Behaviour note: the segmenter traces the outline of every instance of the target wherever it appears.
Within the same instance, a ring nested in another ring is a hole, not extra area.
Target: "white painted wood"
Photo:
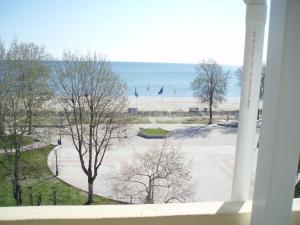
[[[37,207],[33,206],[21,207],[0,207],[0,225],[30,225],[34,224],[45,225],[53,224],[58,225],[76,225],[80,224],[99,225],[122,225],[126,224],[135,225],[207,225],[250,225],[251,202],[201,202],[199,203],[184,203],[162,204],[126,205],[102,205],[80,206],[41,206]],[[292,225],[299,225],[300,215],[300,199],[295,199],[293,207]]]
[[[252,225],[287,225],[291,223],[291,212],[300,146],[300,73],[299,69],[300,65],[300,0],[273,0],[271,4],[267,63],[266,74],[266,82],[262,123],[260,151],[259,149],[258,157],[251,224]]]
[[[249,199],[249,191],[253,151],[255,147],[256,121],[258,107],[262,60],[264,36],[264,32],[266,17],[266,4],[247,4],[246,19],[246,32],[244,56],[242,84],[240,106],[239,123],[237,140],[235,162],[231,197],[233,201],[243,201]]]

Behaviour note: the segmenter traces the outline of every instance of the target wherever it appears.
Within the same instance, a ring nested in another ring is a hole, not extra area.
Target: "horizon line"
[[[201,61],[197,62],[198,63],[184,62],[178,62],[162,61],[134,61],[128,60],[130,61],[124,60],[107,60],[108,62],[123,63],[138,63],[161,64],[185,64],[196,65],[200,63],[201,63]],[[217,61],[217,64],[222,65],[231,66],[235,66],[240,67],[244,65],[240,64],[234,64],[222,63],[218,63]],[[61,59],[53,59],[51,60],[44,60],[47,61],[64,61]]]

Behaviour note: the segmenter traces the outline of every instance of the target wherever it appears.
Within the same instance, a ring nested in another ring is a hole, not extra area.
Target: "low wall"
[[[186,203],[164,204],[142,205],[116,205],[94,206],[41,206],[19,207],[6,207],[0,208],[0,225],[36,225],[34,224],[45,225],[51,224],[60,225],[80,225],[78,224],[99,225],[179,225],[177,224],[191,225],[250,225],[251,202],[202,202],[200,203]],[[292,213],[292,221],[291,225],[299,225],[300,221],[300,200],[295,198]]]

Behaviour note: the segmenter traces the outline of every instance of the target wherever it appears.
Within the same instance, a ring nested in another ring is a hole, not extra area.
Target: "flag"
[[[158,93],[159,94],[163,94],[163,86],[162,86]]]
[[[146,91],[148,92],[150,89],[150,84],[148,84]]]
[[[136,87],[135,90],[134,94],[138,99],[138,93]]]

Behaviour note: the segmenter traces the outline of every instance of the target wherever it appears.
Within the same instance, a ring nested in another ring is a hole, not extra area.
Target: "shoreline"
[[[134,96],[128,96],[128,108],[138,108],[139,111],[183,111],[188,112],[189,108],[196,107],[201,111],[205,108],[208,108],[208,104],[200,103],[196,98],[192,97],[169,97],[159,96],[155,97],[151,96],[142,96],[137,98]],[[230,111],[239,110],[240,106],[240,98],[228,98],[223,102],[213,106],[213,111]]]
[[[189,112],[189,108],[199,108],[199,112],[204,111],[205,108],[209,108],[208,104],[199,102],[196,98],[192,97],[175,97],[153,96],[142,96],[137,98],[134,96],[128,96],[127,107],[124,108],[124,112],[128,110],[128,108],[136,108],[140,111],[146,111],[169,112]],[[227,98],[223,102],[218,104],[214,104],[212,108],[214,112],[231,111],[238,111],[240,108],[240,98]],[[55,99],[47,101],[44,105],[45,109],[49,108],[56,111],[60,110],[59,104],[55,104]],[[259,109],[262,109],[262,102],[259,103]]]

